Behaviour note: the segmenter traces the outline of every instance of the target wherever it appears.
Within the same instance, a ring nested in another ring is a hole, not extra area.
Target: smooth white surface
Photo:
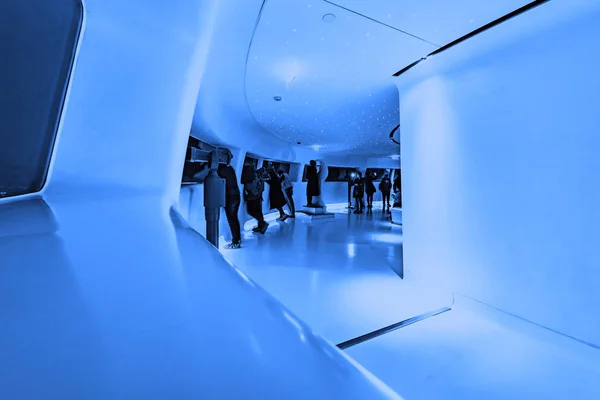
[[[400,321],[421,313],[447,306],[453,302],[451,292],[443,292],[419,279],[418,271],[407,271],[408,280],[403,281],[392,271],[402,264],[402,228],[383,218],[378,208],[370,215],[347,214],[343,206],[328,206],[328,211],[336,213],[335,219],[315,221],[299,214],[296,220],[287,220],[282,223],[272,222],[264,236],[247,232],[243,237],[241,249],[221,251],[229,260],[306,322],[316,332],[335,344]]]
[[[167,210],[177,201],[186,143],[197,93],[200,89],[192,131],[217,139],[216,143],[234,144],[238,168],[246,150],[279,159],[304,162],[319,154],[277,140],[252,119],[243,100],[244,54],[260,2],[250,0],[243,6],[196,0],[151,3],[87,0],[85,30],[46,197],[51,208],[17,200],[0,207],[1,315],[0,398],[135,398],[238,397],[261,398],[397,398],[388,389],[311,330],[336,343],[449,303],[446,286],[465,290],[489,302],[584,339],[597,340],[600,331],[593,304],[598,304],[595,237],[597,193],[594,183],[597,113],[597,58],[593,55],[596,15],[563,31],[547,30],[511,47],[497,48],[465,68],[448,72],[448,64],[436,64],[446,75],[427,81],[408,97],[409,119],[403,133],[405,184],[407,280],[402,283],[391,271],[400,251],[398,228],[363,214],[310,223],[300,219],[272,225],[265,236],[246,236],[243,248],[225,254],[309,324],[300,321],[226,261],[198,235]],[[460,368],[507,386],[512,397],[537,395],[573,398],[596,395],[597,374],[579,366],[580,361],[473,314],[463,317],[462,324],[480,335],[455,336],[459,350],[395,371],[380,353],[371,353],[363,362],[404,393],[414,387],[387,378],[385,372],[412,373],[416,383],[440,374],[447,378],[425,389],[445,396],[463,392],[451,385],[471,379]],[[442,341],[452,321],[441,324],[416,339]],[[429,350],[431,341],[410,349],[418,362]],[[532,356],[522,363],[500,357],[530,351]],[[569,2],[552,2],[554,15],[534,14],[552,19]],[[528,384],[528,361],[540,372]],[[490,365],[489,348],[504,363]],[[563,233],[560,243],[552,233],[557,225]],[[435,65],[427,61],[424,71],[435,72]],[[488,387],[473,393],[490,394]]]
[[[596,2],[577,18],[571,16],[558,25],[557,20],[568,8],[567,3],[554,1],[499,27],[492,36],[484,35],[428,60],[423,69],[400,79],[403,126],[402,135],[403,212],[406,265],[418,269],[431,279],[507,311],[588,342],[600,345],[600,320],[597,310],[600,299],[600,254],[597,250],[600,194],[597,183],[600,118],[596,108],[600,101],[600,57],[590,50],[600,33],[600,10]],[[530,30],[522,41],[515,38],[497,45],[496,39],[504,32],[508,35],[522,24],[539,27],[537,32]]]
[[[319,10],[329,7],[325,2],[314,2],[314,12],[304,11],[305,2],[267,2],[253,40],[254,29],[263,0],[249,0],[242,3],[220,3],[210,38],[209,57],[202,80],[195,113],[193,132],[195,136],[214,143],[241,146],[254,153],[284,160],[305,162],[315,157],[312,145],[333,146],[338,150],[356,149],[361,155],[388,156],[398,151],[386,136],[397,123],[397,97],[390,78],[395,63],[389,63],[384,74],[372,74],[367,67],[374,63],[374,53],[392,55],[407,60],[411,57],[402,52],[381,51],[372,46],[365,46],[362,38],[353,45],[367,52],[360,57],[360,66],[367,58],[367,63],[357,76],[352,77],[356,62],[344,63],[357,52],[348,47],[338,48],[339,41],[349,35],[348,27],[353,31],[356,23],[364,27],[374,25],[359,18],[341,26],[329,26],[331,42],[316,46],[311,35],[323,29]],[[294,96],[272,91],[286,88],[287,75],[298,67],[289,55],[297,55],[301,61],[314,64],[310,77],[297,76],[299,81],[287,86]],[[302,23],[304,28],[299,30],[298,41],[288,47],[283,41],[286,34],[292,35],[294,23]],[[373,40],[382,43],[389,39],[387,30],[375,25],[373,30],[381,33]],[[304,133],[291,139],[280,128]],[[317,48],[329,54],[325,59],[311,50]],[[283,113],[295,119],[277,118],[277,112]],[[275,95],[281,95],[283,99],[280,103],[272,100]],[[289,103],[295,96],[300,96],[292,107]],[[249,138],[245,143],[238,143],[240,137]],[[314,136],[318,133],[323,142],[319,143]],[[311,127],[319,127],[314,132],[305,130]],[[358,86],[349,85],[354,77]],[[338,147],[336,143],[345,143],[346,147]],[[256,97],[256,89],[261,91],[260,97]],[[358,102],[366,107],[357,108]],[[273,118],[278,121],[273,125]]]
[[[323,151],[364,156],[388,156],[396,149],[387,135],[398,123],[398,102],[389,83],[392,74],[449,42],[526,4],[527,0],[506,0],[489,3],[471,0],[453,1],[407,1],[385,0],[369,1],[347,0],[329,2],[305,0],[269,0],[265,5],[249,52],[246,81],[246,95],[252,115],[270,133],[287,142],[322,146]],[[360,16],[353,10],[403,31],[397,30]],[[326,24],[322,19],[325,14],[335,14],[335,21]],[[336,3],[351,10],[346,10],[329,3]],[[283,99],[277,102],[272,99],[278,95]]]
[[[332,0],[332,2],[360,13],[440,46],[445,45],[466,34],[529,3],[529,0],[507,0],[486,2],[478,0],[454,0],[450,1],[428,0],[377,0],[373,1],[363,0]],[[402,69],[403,65],[395,71]]]
[[[205,49],[208,44],[205,28],[209,26],[212,9],[212,1],[185,0],[164,9],[164,2],[155,2],[140,9],[140,1],[123,2],[112,0],[102,1],[87,0],[85,6],[85,24],[71,83],[70,91],[53,160],[53,168],[46,190],[50,193],[70,195],[79,192],[123,190],[160,194],[172,205],[176,202],[187,139],[204,64]]]
[[[323,23],[322,16],[330,12],[338,13],[339,9],[325,2],[301,0],[274,0],[267,2],[251,47],[247,69],[246,88],[250,110],[259,123],[275,136],[291,143],[300,141],[305,145],[320,145],[324,151],[363,155],[391,155],[395,147],[389,139],[389,133],[398,123],[398,99],[390,78],[400,65],[406,65],[437,48],[422,41],[349,13],[345,12],[332,24]],[[273,100],[275,94],[283,98],[279,103]],[[398,50],[391,52],[390,43]]]
[[[348,349],[347,353],[360,362],[407,399],[449,399],[570,399],[593,400],[600,397],[600,352],[567,339],[568,343],[561,337],[488,308],[475,305],[463,300],[456,303],[450,311]]]
[[[1,207],[0,247],[3,262],[0,271],[0,316],[3,322],[0,332],[0,397],[10,399],[67,398],[103,399],[126,398],[185,399],[200,398],[383,398],[398,398],[377,380],[323,339],[312,334],[310,328],[223,259],[219,252],[193,230],[186,227],[174,212],[170,216],[159,197],[138,197],[91,200],[73,196],[69,200],[50,200],[50,209],[41,201],[7,203]]]

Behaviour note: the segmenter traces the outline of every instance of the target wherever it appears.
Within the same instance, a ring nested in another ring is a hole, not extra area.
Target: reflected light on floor
[[[396,234],[392,233],[378,233],[372,235],[372,239],[375,241],[380,242],[394,244],[401,244],[402,242],[402,235],[399,233]]]
[[[353,243],[348,243],[347,246],[347,253],[350,258],[354,258],[356,255],[356,245]]]

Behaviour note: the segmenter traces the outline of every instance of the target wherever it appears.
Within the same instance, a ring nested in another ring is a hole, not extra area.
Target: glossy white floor
[[[246,232],[241,249],[221,251],[229,260],[311,326],[313,330],[334,343],[342,342],[424,312],[450,305],[452,301],[451,294],[427,294],[427,288],[419,285],[414,281],[402,281],[393,270],[401,268],[402,227],[390,223],[383,215],[380,207],[371,214],[350,214],[343,207],[329,210],[337,213],[333,219],[312,221],[305,215],[298,213],[296,219],[289,219],[282,223],[272,222],[265,236]]]
[[[419,314],[452,305],[451,311],[357,345],[345,351],[408,400],[417,399],[600,399],[600,352],[577,342],[459,296],[455,305],[451,293],[441,292],[418,278],[418,271],[405,270],[405,279],[401,280],[393,270],[401,265],[402,227],[390,224],[378,208],[371,214],[351,215],[342,207],[328,208],[337,215],[332,220],[312,221],[298,212],[298,218],[280,223],[272,222],[266,235],[244,234],[243,248],[238,250],[221,250],[225,257],[278,299],[320,334],[334,343],[339,343]]]
[[[452,310],[347,349],[347,353],[408,400],[415,399],[484,399],[488,400],[575,399],[600,399],[600,355],[598,351],[565,337],[468,300],[458,300]]]

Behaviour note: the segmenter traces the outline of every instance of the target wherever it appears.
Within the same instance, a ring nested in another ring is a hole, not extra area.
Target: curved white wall
[[[75,66],[65,115],[62,122],[50,177],[46,190],[50,193],[80,194],[91,191],[111,192],[116,189],[149,193],[162,196],[170,203],[176,202],[187,141],[200,81],[203,74],[212,16],[216,1],[187,0],[179,1],[176,6],[165,7],[163,2],[147,3],[107,0],[100,6],[94,1],[86,1],[85,20],[80,49]]]
[[[600,57],[595,50],[600,32],[600,12],[597,5],[578,17],[565,19],[564,15],[588,2],[551,2],[428,60],[397,80],[401,93],[404,250],[404,263],[410,269],[492,305],[584,341],[600,345],[600,319],[596,308],[600,302],[600,230],[600,187],[597,179],[600,169],[600,112]],[[525,27],[522,38],[515,37],[518,27]]]

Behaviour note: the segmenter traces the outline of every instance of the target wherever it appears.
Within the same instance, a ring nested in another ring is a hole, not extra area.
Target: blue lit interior
[[[0,4],[1,51],[12,64],[0,64],[0,341],[0,399],[70,398],[535,399],[600,399],[600,258],[598,250],[600,189],[594,177],[600,169],[600,57],[595,50],[600,33],[600,3],[593,0],[548,1],[440,53],[426,58],[433,51],[531,2],[526,0],[484,1],[395,0],[152,0],[61,0],[51,7],[41,1],[3,0]],[[338,178],[322,182],[321,202],[332,218],[320,220],[304,214],[293,221],[277,221],[278,212],[262,204],[269,230],[262,236],[250,232],[256,222],[241,206],[242,249],[224,250],[231,236],[224,212],[219,217],[219,250],[208,242],[203,181],[181,182],[190,136],[207,145],[228,148],[234,156],[230,163],[240,178],[246,158],[261,167],[270,160],[285,166],[294,185],[294,200],[299,210],[306,201],[305,165],[316,159],[327,177],[328,166],[364,173],[379,168],[402,178],[402,206],[383,213],[381,192],[374,193],[374,214],[356,215],[348,210],[348,182]],[[335,345],[443,307],[451,310],[342,350]],[[57,45],[57,34],[69,15],[77,30],[70,45]],[[51,63],[52,44],[66,52],[59,67]],[[417,65],[396,77],[395,73],[423,58]]]

